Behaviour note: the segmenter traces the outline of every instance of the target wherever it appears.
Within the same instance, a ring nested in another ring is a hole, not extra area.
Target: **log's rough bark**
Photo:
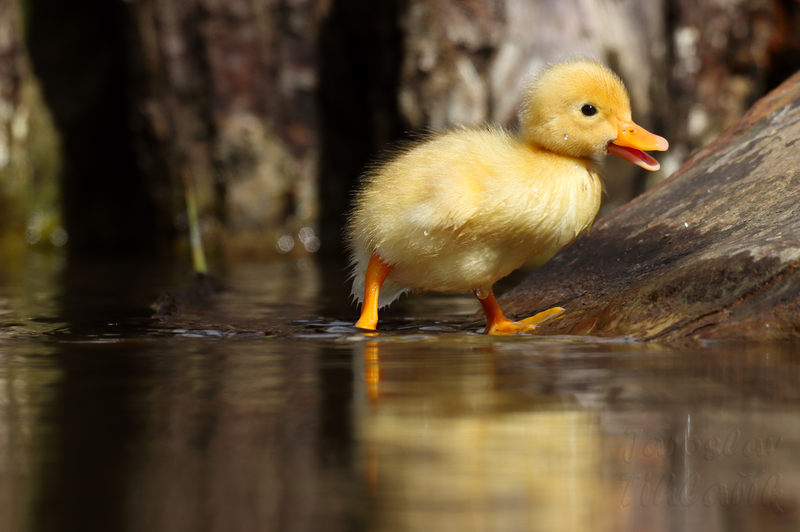
[[[540,329],[545,334],[573,334],[607,336],[630,336],[646,340],[677,341],[708,339],[783,339],[800,337],[800,206],[797,201],[800,177],[800,72],[763,99],[713,143],[698,153],[666,181],[609,215],[501,300],[504,310],[519,315],[556,305],[567,308],[564,318]]]

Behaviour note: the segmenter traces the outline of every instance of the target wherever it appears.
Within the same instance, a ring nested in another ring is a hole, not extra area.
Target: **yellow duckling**
[[[531,329],[546,319],[564,312],[558,306],[516,323],[506,318],[493,297],[492,285],[534,256],[553,253],[590,228],[600,209],[603,187],[598,165],[609,152],[649,170],[657,170],[661,165],[641,150],[667,150],[668,142],[632,123],[629,96],[619,77],[597,61],[581,58],[550,65],[535,78],[525,92],[520,114],[521,130],[518,136],[492,126],[480,130],[458,129],[439,134],[402,153],[367,174],[357,195],[346,232],[353,268],[353,294],[362,304],[362,314],[355,327],[375,330],[378,310],[406,291],[475,292],[487,316],[486,334],[502,334]]]

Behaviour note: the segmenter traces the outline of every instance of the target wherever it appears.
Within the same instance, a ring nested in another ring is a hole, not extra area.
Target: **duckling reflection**
[[[603,442],[597,414],[544,392],[534,397],[511,390],[498,381],[505,376],[495,374],[496,361],[490,345],[467,356],[448,355],[446,348],[437,351],[437,357],[425,356],[424,346],[401,340],[367,341],[357,348],[356,358],[364,362],[363,390],[356,390],[356,430],[361,446],[362,471],[373,500],[380,501],[372,516],[376,531],[501,529],[508,530],[587,531],[616,530],[620,493],[603,478]],[[379,381],[369,379],[376,376],[378,359],[382,370]]]

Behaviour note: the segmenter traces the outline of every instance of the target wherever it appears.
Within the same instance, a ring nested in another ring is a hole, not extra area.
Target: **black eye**
[[[589,104],[586,104],[582,106],[581,111],[583,115],[588,117],[597,114],[597,110],[593,105]]]

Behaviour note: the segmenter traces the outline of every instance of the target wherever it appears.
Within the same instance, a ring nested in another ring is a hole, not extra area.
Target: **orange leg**
[[[378,299],[380,288],[391,270],[391,266],[385,263],[377,254],[373,254],[370,259],[366,272],[365,285],[365,292],[364,299],[362,303],[362,311],[361,316],[354,326],[363,329],[375,330],[378,319]]]
[[[560,307],[554,307],[518,322],[507,319],[495,299],[492,291],[490,289],[487,296],[482,298],[477,294],[481,293],[476,289],[475,293],[479,300],[487,317],[487,324],[485,330],[485,334],[510,334],[521,331],[525,331],[534,329],[540,324],[554,317],[561,315],[566,310]]]

